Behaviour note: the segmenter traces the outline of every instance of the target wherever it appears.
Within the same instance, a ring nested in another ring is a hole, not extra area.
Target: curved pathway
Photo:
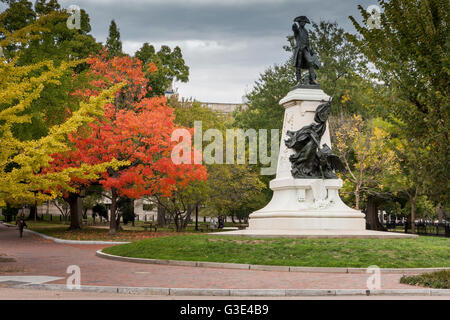
[[[19,275],[60,277],[65,278],[48,283],[65,284],[68,275],[66,271],[69,265],[78,265],[81,270],[81,284],[96,286],[158,287],[168,288],[255,289],[366,289],[366,282],[369,274],[316,273],[246,270],[207,268],[144,264],[107,260],[96,256],[94,252],[108,245],[90,245],[58,244],[53,242],[25,232],[24,237],[20,240],[17,229],[0,224],[0,253],[15,259],[15,262],[0,262],[0,276],[14,276]],[[381,289],[411,289],[415,287],[398,283],[402,274],[382,274],[381,279]]]

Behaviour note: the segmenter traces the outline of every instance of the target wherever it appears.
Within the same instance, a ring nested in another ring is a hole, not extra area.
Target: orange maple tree
[[[103,172],[98,182],[110,193],[111,201],[110,234],[115,234],[119,226],[119,219],[117,219],[117,200],[120,195],[133,199],[155,194],[170,197],[173,191],[180,190],[196,180],[207,180],[206,166],[191,164],[175,164],[171,158],[172,148],[179,142],[171,140],[172,133],[175,129],[173,109],[167,106],[165,97],[143,98],[149,88],[143,72],[140,60],[125,56],[108,59],[105,51],[87,60],[90,67],[89,75],[91,79],[89,87],[77,90],[73,93],[85,99],[97,95],[103,89],[125,81],[125,86],[117,92],[114,102],[104,106],[104,115],[69,137],[74,149],[70,153],[53,155],[52,169],[59,170],[66,166],[77,166],[83,163],[98,164],[113,160],[126,161],[130,164],[115,169],[110,168]],[[73,184],[84,185],[93,182],[74,177]]]

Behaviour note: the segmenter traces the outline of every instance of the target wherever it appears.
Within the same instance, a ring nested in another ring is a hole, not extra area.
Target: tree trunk
[[[416,207],[415,209],[416,201],[416,196],[412,196],[414,197],[410,197],[411,213],[411,232],[412,234],[416,233],[415,226],[415,215]]]
[[[132,226],[135,227],[135,201],[134,199],[130,199],[131,203],[132,217]]]
[[[116,230],[118,231],[122,230],[122,228],[120,224],[121,215],[120,211],[116,209]]]
[[[68,204],[69,202],[70,212],[70,225],[69,229],[72,230],[77,230],[81,229],[82,223],[82,200],[79,196],[79,194],[73,193],[69,193],[69,197],[67,199]]]
[[[194,208],[197,206],[193,206],[189,204],[187,207],[187,211],[185,217],[184,215],[184,220],[182,215],[180,215],[181,225],[180,231],[184,231],[189,223],[191,219],[191,215],[194,210]]]
[[[157,207],[157,222],[158,226],[163,227],[167,227],[167,222],[165,216],[165,208],[159,205]]]
[[[441,224],[444,218],[444,209],[442,205],[442,203],[439,203],[437,207],[438,222]]]
[[[36,205],[32,205],[30,208],[29,216],[28,216],[27,220],[37,220],[39,218],[37,214],[37,207]]]
[[[356,210],[360,210],[360,192],[358,184],[355,190],[355,208]]]
[[[376,200],[371,197],[369,197],[367,203],[366,216],[366,220],[369,225],[369,229],[372,230],[382,231],[386,231],[386,229],[381,223],[379,220],[378,215],[378,210]]]
[[[112,235],[116,235],[118,229],[116,217],[117,205],[117,198],[118,196],[116,188],[112,187],[111,189],[111,193],[110,220],[110,225],[109,234]]]

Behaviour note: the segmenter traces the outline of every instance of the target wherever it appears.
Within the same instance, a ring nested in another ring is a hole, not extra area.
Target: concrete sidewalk
[[[303,290],[308,289],[319,290],[340,290],[345,289],[366,290],[366,283],[370,274],[361,273],[357,274],[345,273],[293,272],[212,268],[200,268],[196,267],[148,264],[141,264],[103,259],[95,256],[96,251],[107,245],[89,245],[61,244],[26,233],[22,239],[18,238],[17,230],[0,225],[0,253],[15,259],[15,262],[0,263],[0,276],[43,276],[60,277],[60,279],[44,284],[65,284],[69,275],[66,271],[69,265],[76,265],[80,267],[81,273],[81,285],[85,286],[134,288],[138,287],[171,289],[214,290],[257,290]],[[383,274],[381,278],[381,289],[418,289],[398,282],[402,274]]]
[[[119,294],[146,295],[165,296],[198,296],[221,297],[303,297],[326,296],[423,296],[447,296],[450,300],[450,289],[427,289],[423,288],[409,289],[379,289],[375,290],[355,289],[220,289],[198,288],[165,288],[143,287],[127,287],[105,286],[81,286],[78,288],[69,288],[65,285],[59,284],[12,284],[7,288],[26,289],[33,289],[64,292],[89,292]]]
[[[67,291],[28,289],[0,288],[0,300],[224,300],[228,301],[239,300],[387,300],[448,300],[449,296],[378,296],[374,295],[366,296],[297,296],[283,297],[275,296],[259,297],[207,296],[167,296],[123,294],[113,293],[86,292],[76,291]]]

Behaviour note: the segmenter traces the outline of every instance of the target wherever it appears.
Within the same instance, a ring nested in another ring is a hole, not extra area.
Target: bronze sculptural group
[[[334,170],[345,171],[345,167],[336,155],[334,155],[330,147],[326,144],[320,145],[320,141],[326,129],[326,125],[331,107],[331,100],[319,105],[316,110],[314,121],[316,122],[306,126],[297,131],[287,131],[288,139],[284,140],[287,147],[292,149],[296,152],[291,155],[289,159],[292,165],[291,173],[294,178],[301,179],[312,179],[316,178],[329,179],[338,179]]]

